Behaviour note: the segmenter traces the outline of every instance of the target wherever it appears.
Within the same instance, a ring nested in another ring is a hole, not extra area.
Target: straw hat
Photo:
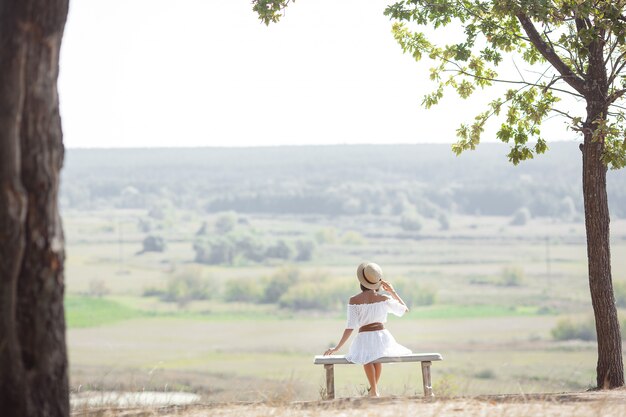
[[[367,262],[359,265],[357,269],[357,277],[360,283],[365,287],[369,289],[375,290],[379,289],[382,283],[382,270],[378,264],[374,263],[367,263]]]

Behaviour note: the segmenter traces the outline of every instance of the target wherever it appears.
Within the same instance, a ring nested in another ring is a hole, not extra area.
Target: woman
[[[345,359],[353,363],[363,364],[364,370],[370,385],[369,396],[379,397],[378,382],[382,369],[382,364],[371,362],[383,356],[394,356],[412,353],[409,349],[397,343],[391,333],[385,329],[383,323],[387,322],[387,314],[390,312],[400,317],[409,309],[389,282],[383,280],[381,267],[374,263],[362,263],[357,269],[357,275],[362,292],[350,298],[347,311],[348,315],[347,324],[342,337],[336,347],[328,349],[323,355],[331,355],[338,351],[348,339],[355,328],[359,328],[358,333]],[[378,293],[380,288],[389,293],[391,297]]]

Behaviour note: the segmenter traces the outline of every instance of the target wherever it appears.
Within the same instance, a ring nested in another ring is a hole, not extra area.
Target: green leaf
[[[548,52],[552,53],[579,78],[587,78],[590,64],[590,50],[599,40],[603,41],[607,75],[614,73],[615,81],[609,86],[605,96],[626,87],[626,69],[618,66],[621,54],[626,53],[626,25],[624,1],[560,0],[400,0],[387,7],[385,14],[393,20],[393,34],[404,52],[410,54],[417,60],[427,57],[434,62],[429,78],[436,83],[436,90],[424,97],[423,104],[427,109],[440,102],[449,88],[464,99],[468,99],[478,88],[484,89],[498,82],[497,67],[504,60],[514,59],[524,65],[517,76],[510,78],[519,85],[507,91],[500,98],[489,103],[486,113],[480,113],[472,123],[463,125],[457,130],[458,142],[452,147],[456,154],[475,148],[484,132],[486,124],[491,118],[497,118],[500,127],[496,133],[497,140],[511,144],[509,159],[514,165],[548,151],[547,141],[540,136],[542,123],[549,117],[563,113],[555,113],[555,106],[567,91],[572,91],[557,68],[543,58]],[[626,157],[624,119],[613,110],[592,123],[593,140],[604,144],[605,152],[603,158],[610,167],[622,167]],[[520,24],[520,15],[528,16],[547,48],[541,52]],[[448,25],[462,28],[462,38],[446,44]],[[569,116],[569,128],[581,133],[585,117]],[[607,59],[609,50],[614,50],[613,59]]]

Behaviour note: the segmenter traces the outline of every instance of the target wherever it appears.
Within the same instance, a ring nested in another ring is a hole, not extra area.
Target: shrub
[[[510,287],[517,286],[521,286],[524,280],[524,272],[522,268],[513,266],[509,266],[504,268],[501,272],[500,280],[498,284],[504,286]]]
[[[551,334],[554,339],[559,341],[570,340],[578,340],[591,341],[596,340],[596,336],[595,325],[593,319],[583,322],[574,322],[569,319],[562,319],[558,321],[556,326],[551,330]]]
[[[202,300],[210,298],[210,290],[209,281],[202,277],[200,269],[196,268],[187,268],[184,270],[174,274],[169,277],[166,289],[162,299],[165,301],[177,302],[181,308],[193,300]]]
[[[262,302],[267,303],[276,303],[285,292],[293,285],[301,280],[301,273],[299,269],[292,267],[282,267],[271,276],[265,280],[265,286],[263,291]]]
[[[626,281],[616,281],[613,286],[614,290],[615,301],[617,306],[620,307],[626,308]]]
[[[232,240],[222,237],[206,241],[199,241],[195,243],[193,247],[196,254],[195,261],[200,263],[209,264],[232,264],[236,253],[235,247]]]
[[[418,285],[417,283],[411,282],[405,279],[399,279],[392,283],[400,296],[409,307],[418,306],[426,306],[435,304],[437,297],[437,289],[428,285]]]
[[[305,309],[322,309],[328,307],[328,300],[324,297],[322,288],[318,283],[308,282],[304,282],[291,287],[279,298],[279,306],[289,308],[296,310]]]
[[[290,259],[293,251],[291,247],[282,239],[277,241],[274,245],[267,247],[265,255],[269,258],[285,259]]]
[[[265,259],[266,249],[262,241],[258,239],[254,234],[247,233],[231,236],[231,240],[234,245],[234,250],[236,255],[240,255],[246,259],[256,262],[260,262]]]
[[[531,217],[531,214],[528,208],[524,207],[523,207],[519,209],[514,213],[512,218],[510,224],[516,226],[523,226],[527,224]]]
[[[161,206],[154,206],[149,209],[148,214],[149,217],[158,220],[164,220],[166,216],[166,209]]]
[[[172,204],[169,200],[165,199],[161,199],[160,201],[153,202],[148,211],[148,216],[153,219],[163,221],[169,218],[173,215],[173,209]]]
[[[315,247],[314,241],[309,240],[298,240],[295,245],[297,253],[295,259],[297,261],[308,261],[312,259]]]
[[[195,261],[199,263],[210,264],[226,264],[230,265],[234,264],[236,260],[243,259],[255,262],[262,262],[269,258],[288,260],[292,258],[294,251],[290,244],[283,240],[279,240],[274,244],[270,246],[266,246],[255,234],[249,232],[239,233],[231,233],[226,235],[215,237],[209,239],[197,238],[193,246],[193,248],[196,253]],[[296,260],[310,260],[312,256],[314,245],[311,241],[303,240],[296,242],[297,249]]]
[[[151,287],[145,287],[142,294],[143,297],[152,297],[157,296],[163,298],[165,297],[166,292],[164,289],[153,286],[149,286]]]
[[[343,244],[352,245],[359,245],[363,244],[364,240],[363,236],[358,232],[354,231],[348,231],[343,235],[341,240]]]
[[[146,237],[143,241],[143,250],[138,253],[153,252],[163,252],[166,247],[165,241],[162,237],[158,236],[151,236]]]
[[[110,293],[110,291],[107,286],[105,281],[102,279],[92,279],[89,283],[88,296],[100,298]]]
[[[279,299],[279,307],[288,308],[295,310],[309,310],[314,309],[323,310],[334,309],[346,303],[354,290],[354,286],[349,284],[349,281],[331,281],[327,279],[323,279],[320,281],[312,281],[308,280],[297,284],[289,288]]]
[[[579,323],[574,323],[567,319],[559,321],[555,327],[551,331],[553,338],[557,340],[573,340],[577,339],[582,340],[596,340],[595,324],[593,319],[589,319],[587,322]],[[621,338],[626,341],[626,320],[621,321]]]
[[[336,230],[330,226],[325,228],[321,229],[316,233],[315,238],[318,244],[331,244],[336,242],[337,238]]]
[[[416,232],[422,229],[422,221],[421,217],[417,212],[413,211],[405,212],[401,215],[400,226],[404,231]]]
[[[258,283],[250,279],[232,279],[226,282],[224,290],[224,299],[229,302],[258,302],[262,296],[262,290]]]
[[[495,379],[496,376],[494,371],[490,369],[484,369],[474,374],[474,377],[480,379]]]
[[[228,212],[220,215],[216,220],[214,225],[215,231],[219,234],[224,235],[232,231],[236,225],[237,219],[235,212]]]

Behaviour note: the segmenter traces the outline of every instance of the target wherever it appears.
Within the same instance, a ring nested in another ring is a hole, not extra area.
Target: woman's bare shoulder
[[[356,295],[350,298],[349,303],[351,305],[371,304],[373,303],[380,302],[388,300],[387,296],[379,294],[369,294],[364,292]]]
[[[352,296],[349,300],[349,304],[353,305],[358,304],[362,304],[363,302],[363,293],[359,293],[359,294]]]

